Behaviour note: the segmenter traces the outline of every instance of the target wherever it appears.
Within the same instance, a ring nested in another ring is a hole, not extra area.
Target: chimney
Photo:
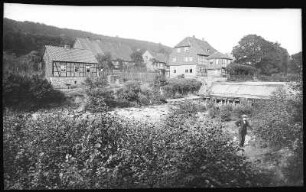
[[[65,44],[64,47],[64,48],[69,49],[70,49],[70,45]]]

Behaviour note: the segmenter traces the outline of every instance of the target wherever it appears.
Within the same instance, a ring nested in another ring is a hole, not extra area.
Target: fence
[[[131,80],[134,80],[148,83],[152,83],[157,75],[158,75],[158,73],[142,72],[116,72],[118,73],[114,73],[114,75],[118,75],[123,82]]]

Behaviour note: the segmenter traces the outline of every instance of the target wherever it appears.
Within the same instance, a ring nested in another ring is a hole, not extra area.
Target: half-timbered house
[[[98,63],[95,57],[91,51],[83,49],[71,48],[67,46],[61,47],[46,45],[44,52],[43,59],[45,66],[45,78],[49,80],[55,87],[60,88],[66,88],[72,86],[77,86],[81,84],[87,77],[94,77],[98,75],[97,71],[97,67]]]

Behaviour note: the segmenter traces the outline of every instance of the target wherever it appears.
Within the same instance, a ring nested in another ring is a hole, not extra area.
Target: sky
[[[271,42],[278,42],[283,47],[287,49],[290,55],[302,51],[302,17],[301,9],[240,9],[232,8],[168,7],[122,7],[100,6],[72,6],[50,5],[33,5],[9,3],[4,3],[4,17],[19,21],[29,21],[41,23],[58,27],[80,30],[108,36],[118,36],[124,38],[128,38],[149,41],[173,47],[187,36],[194,36],[200,39],[204,38],[209,44],[222,53],[230,53],[234,46],[238,45],[239,40],[245,36],[251,34],[256,34]]]

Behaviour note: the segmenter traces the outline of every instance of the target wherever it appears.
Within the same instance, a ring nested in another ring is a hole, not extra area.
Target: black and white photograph
[[[105,189],[206,188],[242,188],[289,187],[303,186],[303,133],[302,8],[248,8],[161,6],[72,5],[3,3],[3,58],[2,71],[3,155],[3,181],[5,190]]]

